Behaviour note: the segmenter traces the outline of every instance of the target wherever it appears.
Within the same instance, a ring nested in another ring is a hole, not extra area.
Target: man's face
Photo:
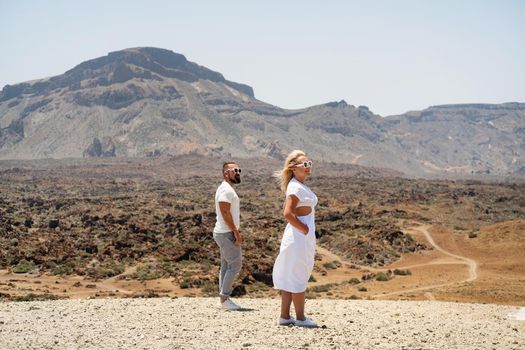
[[[226,166],[225,173],[225,177],[231,182],[235,184],[239,184],[241,181],[241,171],[240,167],[236,164],[229,164]]]

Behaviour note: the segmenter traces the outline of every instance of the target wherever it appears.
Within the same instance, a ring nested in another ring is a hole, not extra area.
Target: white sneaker
[[[284,319],[280,317],[279,317],[278,321],[278,325],[281,326],[286,326],[295,324],[296,320],[296,319],[290,316],[290,318],[288,319]]]
[[[221,308],[232,311],[239,310],[241,309],[241,307],[228,298],[223,302],[221,304]]]
[[[305,320],[296,320],[295,322],[295,326],[301,327],[305,327],[314,328],[318,327],[318,326],[313,320],[309,318],[305,318]]]

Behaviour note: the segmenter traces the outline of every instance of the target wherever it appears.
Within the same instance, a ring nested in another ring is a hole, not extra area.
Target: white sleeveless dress
[[[286,196],[295,195],[299,200],[297,207],[302,207],[307,206],[312,208],[311,213],[306,216],[299,216],[298,219],[309,227],[309,233],[306,235],[289,223],[287,225],[285,229],[280,248],[280,252],[275,262],[273,270],[273,280],[274,288],[294,293],[304,292],[313,269],[314,263],[316,242],[315,231],[315,207],[318,200],[316,195],[305,185],[294,178],[292,178],[287,187]]]

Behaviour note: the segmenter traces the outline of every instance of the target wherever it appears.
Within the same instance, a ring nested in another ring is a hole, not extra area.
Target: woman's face
[[[294,166],[293,171],[296,177],[306,177],[311,175],[312,171],[312,162],[308,157],[304,156],[299,156],[295,162],[296,165]]]

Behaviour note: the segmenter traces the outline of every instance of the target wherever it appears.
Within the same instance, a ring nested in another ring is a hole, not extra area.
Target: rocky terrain
[[[100,159],[41,161],[0,161],[0,300],[32,300],[74,297],[193,295],[216,295],[218,253],[211,231],[215,222],[213,195],[220,180],[220,160],[199,156],[181,156],[176,158],[128,159]],[[431,244],[407,231],[414,223],[430,225],[441,230],[432,232],[448,242],[456,242],[456,237],[481,244],[467,249],[489,250],[497,236],[507,243],[491,255],[506,254],[505,262],[515,255],[520,260],[519,249],[525,243],[518,232],[524,228],[525,210],[524,183],[500,183],[476,181],[418,180],[399,177],[398,173],[387,170],[328,163],[316,163],[313,177],[309,183],[320,199],[316,214],[319,251],[309,296],[365,298],[384,289],[379,280],[390,281],[385,286],[409,280],[410,271],[401,266],[396,271],[389,266],[409,256],[424,258],[435,250]],[[241,198],[242,230],[245,236],[243,269],[235,289],[235,295],[266,296],[273,295],[271,273],[285,223],[281,213],[282,197],[270,174],[281,165],[278,161],[263,158],[240,160],[244,176],[238,191]],[[484,301],[517,303],[525,289],[523,270],[517,267],[507,294],[469,296]],[[427,276],[422,270],[413,277],[437,279],[442,273]],[[497,223],[509,223],[504,228],[488,228]],[[500,230],[514,235],[495,236]],[[490,290],[490,285],[483,285],[482,291]]]
[[[0,159],[74,158],[85,157],[151,157],[196,154],[209,156],[264,157],[280,159],[292,149],[304,149],[316,159],[377,167],[386,167],[409,174],[421,175],[432,174],[461,175],[477,174],[522,175],[525,168],[525,103],[445,105],[395,116],[381,117],[365,106],[357,106],[341,101],[295,110],[286,110],[257,100],[252,87],[226,80],[221,74],[191,62],[181,55],[168,50],[153,48],[131,48],[87,61],[58,76],[7,86],[0,93]]]
[[[340,349],[344,348],[367,349],[489,349],[520,350],[525,346],[525,322],[510,319],[506,316],[517,309],[511,306],[430,302],[323,300],[307,301],[308,314],[322,326],[315,329],[303,329],[296,327],[280,327],[275,324],[279,309],[278,299],[242,299],[242,305],[246,308],[241,312],[227,312],[217,309],[217,299],[205,298],[156,299],[134,299],[55,301],[18,303],[3,303],[0,312],[0,342],[7,349],[58,349],[65,348],[88,349],[222,349],[226,347],[240,349]]]

